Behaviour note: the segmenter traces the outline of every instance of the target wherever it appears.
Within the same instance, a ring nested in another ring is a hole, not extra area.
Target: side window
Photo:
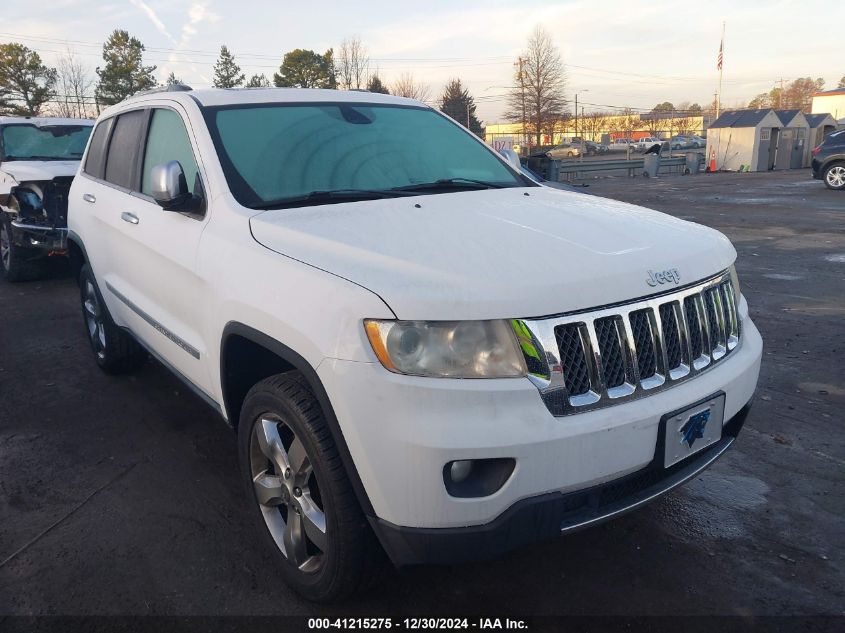
[[[119,115],[115,123],[109,147],[105,172],[105,180],[116,185],[130,189],[134,189],[137,185],[136,180],[137,169],[135,160],[140,150],[141,136],[146,113],[142,109]]]
[[[151,184],[151,172],[153,167],[174,160],[179,162],[183,170],[189,190],[197,193],[196,183],[198,168],[184,123],[179,115],[175,111],[163,108],[154,109],[149,129],[142,173],[141,192],[148,195],[152,195]]]
[[[110,118],[101,122],[97,125],[91,138],[90,145],[84,169],[84,172],[96,178],[103,178],[106,158],[107,144],[110,132],[114,119]]]

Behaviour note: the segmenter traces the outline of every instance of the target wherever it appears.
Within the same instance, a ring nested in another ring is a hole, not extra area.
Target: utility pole
[[[579,154],[579,161],[583,161],[583,157],[585,148],[585,142],[582,136],[581,141],[581,150]],[[584,118],[584,108],[582,105],[581,110],[581,117],[582,123],[585,119]],[[576,107],[576,116],[577,114],[577,105]]]
[[[578,95],[579,94],[575,93],[575,136],[579,138],[578,131]]]
[[[778,94],[776,109],[780,109],[783,107],[784,93],[784,84],[785,80],[781,77],[779,81],[780,85],[780,90]]]

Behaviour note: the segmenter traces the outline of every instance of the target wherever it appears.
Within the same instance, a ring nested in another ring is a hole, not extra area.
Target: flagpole
[[[720,50],[719,79],[718,96],[716,106],[716,118],[720,117],[721,105],[722,81],[724,58],[724,46],[725,24],[723,20]]]

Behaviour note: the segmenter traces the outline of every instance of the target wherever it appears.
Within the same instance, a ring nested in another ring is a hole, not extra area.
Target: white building
[[[812,114],[828,113],[841,124],[845,124],[845,88],[831,90],[818,92],[814,94],[812,102]]]

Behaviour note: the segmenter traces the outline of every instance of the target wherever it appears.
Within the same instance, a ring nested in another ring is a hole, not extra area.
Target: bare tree
[[[416,81],[412,73],[403,73],[391,84],[391,94],[398,96],[405,97],[425,102],[430,99],[430,87]]]
[[[366,49],[357,35],[349,40],[344,39],[339,48],[336,63],[339,87],[344,90],[355,89],[366,89],[369,79],[369,68],[370,60]]]
[[[548,33],[542,27],[537,26],[528,40],[526,51],[521,55],[518,63],[519,69],[515,84],[510,91],[509,106],[506,117],[513,121],[524,121],[527,131],[535,137],[538,146],[541,142],[542,135],[554,130],[555,122],[562,118],[567,104],[565,97],[566,73],[559,51],[554,45]]]
[[[583,130],[583,136],[589,140],[600,140],[602,132],[609,132],[609,114],[604,112],[593,112],[585,114],[580,120]]]
[[[55,112],[58,116],[73,118],[89,118],[96,114],[95,100],[93,95],[94,83],[93,75],[90,71],[76,56],[72,49],[67,48],[65,53],[58,58],[58,68],[57,93],[55,107]]]
[[[629,107],[622,110],[619,116],[619,130],[623,133],[626,138],[631,138],[634,131],[640,127],[640,116],[631,109]]]

